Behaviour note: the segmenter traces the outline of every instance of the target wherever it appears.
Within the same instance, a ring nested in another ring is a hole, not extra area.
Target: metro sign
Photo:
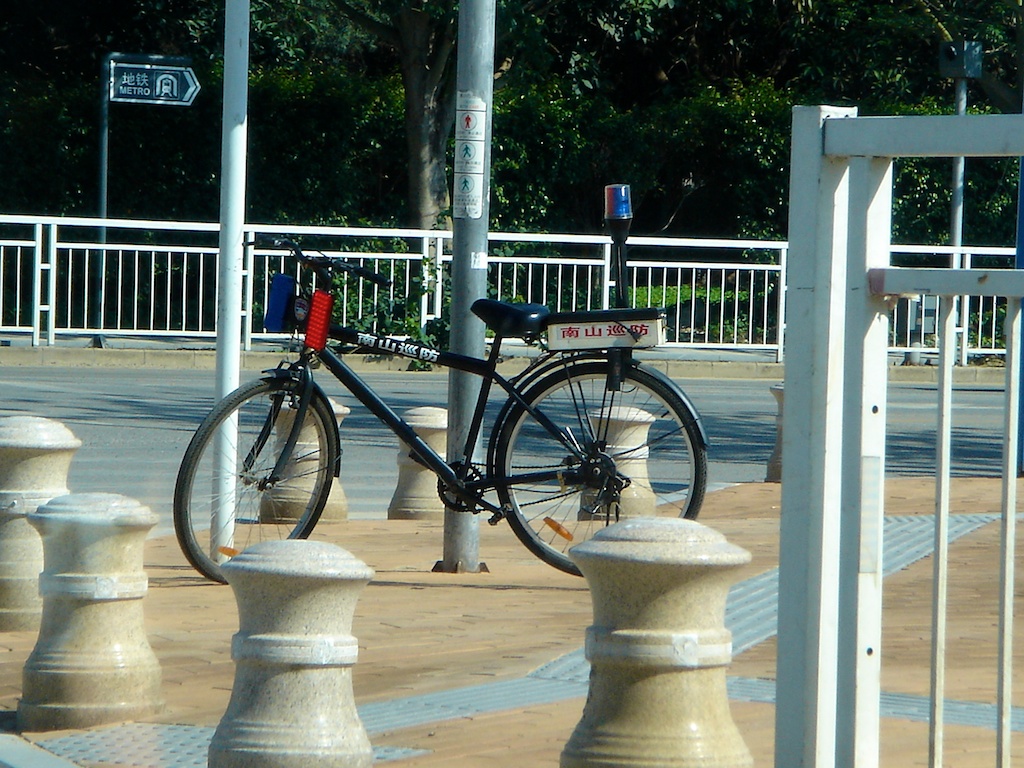
[[[109,101],[120,102],[183,106],[190,106],[201,88],[193,70],[189,67],[163,64],[134,63],[112,60],[110,64],[109,83]]]

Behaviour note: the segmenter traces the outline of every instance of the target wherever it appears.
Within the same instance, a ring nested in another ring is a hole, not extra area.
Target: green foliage
[[[78,85],[61,89],[63,98],[55,98],[52,91],[15,88],[0,92],[0,174],[4,181],[0,188],[0,211],[26,213],[97,213],[95,190],[97,174],[95,133],[91,123],[96,113],[94,94],[89,88]]]
[[[394,148],[402,145],[402,95],[394,77],[373,82],[337,69],[323,72],[276,69],[252,77],[250,88],[248,199],[250,221],[395,225],[404,210],[405,156]],[[112,103],[109,112],[109,168],[108,213],[115,217],[197,220],[216,220],[219,214],[221,72],[196,66],[203,89],[190,108]],[[94,215],[98,210],[98,85],[55,86],[37,96],[23,96],[21,89],[0,92],[0,172],[7,181],[0,189],[0,211]]]
[[[608,183],[628,181],[632,187],[636,219],[632,231],[638,234],[657,234],[776,236],[785,229],[785,193],[788,165],[788,131],[792,96],[763,81],[704,86],[692,95],[622,112],[601,96],[576,94],[557,81],[519,91],[502,91],[496,99],[491,213],[497,228],[549,231],[597,231],[602,224],[601,189]]]
[[[402,144],[402,97],[400,85],[394,77],[370,82],[347,72],[274,70],[253,79],[250,101],[252,115],[250,150],[250,215],[253,220],[271,222],[306,222],[340,224],[398,224],[404,204],[405,156],[393,148]],[[260,116],[275,116],[271,123]]]
[[[999,111],[1008,103],[1000,87],[1018,95],[1020,73],[1015,4],[999,0],[816,0],[809,2],[766,0],[578,0],[574,2],[500,2],[498,8],[498,88],[494,103],[492,228],[534,231],[600,231],[602,186],[623,181],[633,185],[636,234],[782,237],[786,236],[790,107],[797,103],[855,104],[862,114],[934,114],[952,111],[952,83],[938,77],[936,44],[946,34],[984,42],[987,77],[970,88],[972,110]],[[46,0],[35,4],[10,3],[0,21],[0,212],[91,214],[97,211],[100,63],[109,51],[190,55],[204,89],[190,109],[113,104],[110,111],[110,215],[215,220],[219,204],[223,4],[212,0]],[[418,157],[406,142],[403,91],[394,41],[380,31],[402,13],[448,19],[456,7],[448,0],[252,0],[250,120],[249,217],[256,221],[391,224],[407,220],[410,166]],[[897,241],[943,242],[948,234],[949,161],[902,160],[897,164],[894,230]],[[1017,162],[971,160],[967,164],[966,243],[1005,243],[1014,238]]]

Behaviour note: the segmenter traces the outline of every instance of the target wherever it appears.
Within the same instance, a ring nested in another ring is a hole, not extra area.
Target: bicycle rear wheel
[[[268,539],[305,538],[312,531],[328,498],[339,453],[337,427],[332,407],[319,390],[313,392],[292,453],[276,484],[268,482],[295,422],[300,398],[300,383],[290,379],[257,380],[236,390],[217,405],[200,425],[185,453],[178,474],[174,495],[173,520],[178,542],[187,559],[203,575],[215,581],[226,581],[219,565],[253,544]]]
[[[567,555],[567,549],[588,539],[602,528],[624,518],[647,516],[696,517],[705,495],[707,465],[705,446],[695,415],[673,385],[639,367],[627,367],[618,390],[608,388],[609,363],[599,360],[571,362],[531,386],[523,397],[531,407],[543,413],[579,446],[586,459],[581,463],[565,445],[545,430],[523,405],[512,406],[496,434],[493,474],[499,479],[497,490],[513,531],[536,556],[565,572],[580,574]],[[610,496],[605,491],[611,478],[619,478],[626,486]]]

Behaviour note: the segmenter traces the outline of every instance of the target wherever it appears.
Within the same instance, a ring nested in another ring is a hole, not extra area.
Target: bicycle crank
[[[446,508],[456,512],[470,512],[475,513],[479,511],[479,505],[483,495],[482,491],[469,489],[464,486],[478,481],[482,478],[482,474],[477,468],[472,466],[466,467],[459,462],[451,465],[460,479],[460,487],[446,485],[443,480],[438,479],[438,495]]]

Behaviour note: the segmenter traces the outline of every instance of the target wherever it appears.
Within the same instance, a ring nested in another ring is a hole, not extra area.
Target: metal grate
[[[130,723],[94,731],[78,733],[38,743],[53,754],[78,763],[99,763],[137,768],[207,768],[207,752],[215,729],[207,727],[137,723]],[[374,747],[375,762],[404,759],[427,753],[426,751],[394,747]],[[20,763],[10,768],[32,768],[28,763]]]

